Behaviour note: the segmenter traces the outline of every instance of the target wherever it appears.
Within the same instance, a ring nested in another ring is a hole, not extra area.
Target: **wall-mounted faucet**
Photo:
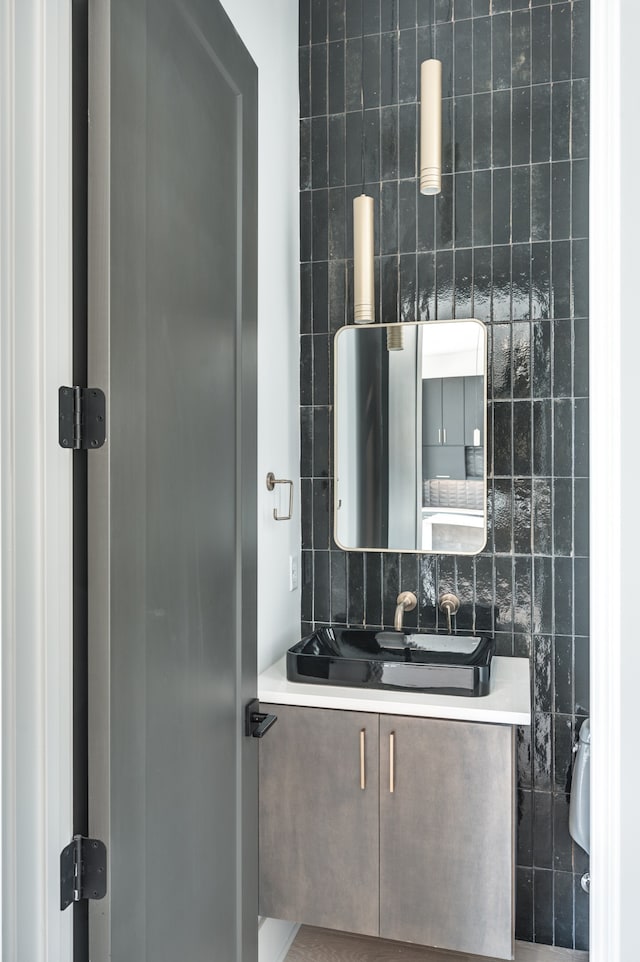
[[[409,591],[405,591],[400,593],[397,597],[397,603],[394,621],[394,627],[396,631],[402,631],[403,627],[403,616],[405,611],[413,610],[417,604],[417,599],[415,594]]]
[[[460,607],[460,602],[457,596],[452,593],[444,593],[439,600],[439,606],[440,610],[446,613],[447,619],[448,633],[452,634],[452,625],[451,618],[456,614]]]

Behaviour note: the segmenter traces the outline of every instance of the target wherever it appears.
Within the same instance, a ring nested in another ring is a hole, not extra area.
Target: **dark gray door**
[[[256,415],[257,71],[217,0],[95,0],[90,4],[89,281],[89,381],[105,389],[108,401],[107,445],[89,456],[89,832],[105,840],[110,854],[107,899],[90,904],[91,962],[251,962],[257,958],[257,741],[243,737],[243,707],[256,690]]]

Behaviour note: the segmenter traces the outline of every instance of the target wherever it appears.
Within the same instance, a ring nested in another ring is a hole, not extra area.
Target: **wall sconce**
[[[420,133],[420,193],[427,195],[434,195],[441,192],[442,138],[442,62],[436,59],[429,59],[421,63]]]
[[[374,234],[374,199],[366,195],[364,192],[353,200],[354,278],[354,323],[367,323],[375,321]]]

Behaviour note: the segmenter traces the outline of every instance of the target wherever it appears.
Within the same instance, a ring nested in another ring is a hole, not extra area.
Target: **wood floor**
[[[302,926],[284,962],[493,962],[476,956],[461,955],[378,939],[356,936],[324,929]],[[516,946],[516,962],[588,962],[588,953],[535,945],[519,942]]]

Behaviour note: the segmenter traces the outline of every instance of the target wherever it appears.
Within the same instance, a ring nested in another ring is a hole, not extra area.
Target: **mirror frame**
[[[380,552],[385,553],[475,557],[487,549],[489,530],[488,477],[487,463],[488,389],[488,334],[487,325],[476,317],[393,323],[348,324],[338,329],[334,337],[333,378],[333,402],[334,406],[333,419],[333,448],[332,471],[333,495],[333,538],[337,547],[346,552]],[[477,324],[482,330],[484,338],[484,371],[483,410],[484,452],[483,456],[484,472],[483,484],[484,500],[484,540],[480,549],[472,551],[437,551],[416,548],[350,547],[342,545],[337,536],[337,472],[338,432],[338,338],[347,330],[386,330],[390,328],[424,327],[428,325],[458,324],[471,322]]]

